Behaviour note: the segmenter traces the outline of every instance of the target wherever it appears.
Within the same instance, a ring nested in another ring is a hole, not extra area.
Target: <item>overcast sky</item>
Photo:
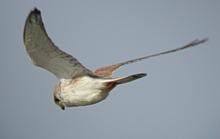
[[[63,138],[80,139],[169,139],[220,139],[220,134],[220,45],[220,2],[216,0],[184,0],[180,1],[174,0],[130,0],[126,1],[118,0],[78,0],[66,1],[56,0],[52,1],[38,0],[0,0],[0,43],[1,47],[0,56],[0,85],[1,89],[0,96],[0,139],[59,139]],[[197,38],[209,37],[210,41],[197,47],[171,54],[143,61],[123,67],[115,73],[114,77],[124,76],[135,73],[144,72],[148,74],[145,78],[117,87],[112,91],[107,99],[97,104],[84,107],[68,108],[63,112],[53,101],[53,90],[57,80],[54,75],[42,69],[33,66],[25,51],[22,39],[24,23],[28,14],[35,7],[40,8],[47,32],[57,46],[76,57],[87,67],[93,70],[99,67],[146,55],[181,46]]]

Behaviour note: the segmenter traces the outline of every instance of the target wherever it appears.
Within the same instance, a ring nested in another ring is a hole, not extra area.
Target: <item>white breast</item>
[[[84,76],[73,80],[71,79],[61,79],[60,82],[60,87],[59,91],[55,94],[57,98],[61,101],[62,105],[67,106],[81,106],[93,104],[98,102],[104,99],[108,96],[108,92],[111,90],[104,90],[106,82],[106,80],[102,79],[93,78],[88,76]]]

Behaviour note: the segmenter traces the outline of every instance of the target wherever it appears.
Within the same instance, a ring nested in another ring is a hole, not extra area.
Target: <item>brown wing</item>
[[[56,75],[56,77],[60,79],[63,78],[68,79],[73,78],[77,76],[88,74],[92,74],[92,72],[84,67],[77,59],[70,55],[64,52],[54,45],[54,44],[47,34],[42,20],[40,11],[36,8],[32,11],[31,11],[26,20],[23,37],[26,50],[32,60],[32,61],[35,65],[43,68],[51,72]]]
[[[141,60],[150,58],[155,57],[157,56],[166,54],[171,53],[185,49],[191,47],[198,45],[207,41],[208,40],[206,37],[205,39],[199,40],[197,39],[189,43],[188,44],[178,48],[169,50],[167,51],[165,51],[158,53],[146,56],[134,59],[119,63],[104,67],[99,68],[95,70],[95,74],[99,76],[106,77],[111,77],[114,70],[115,70],[124,65],[136,62]]]

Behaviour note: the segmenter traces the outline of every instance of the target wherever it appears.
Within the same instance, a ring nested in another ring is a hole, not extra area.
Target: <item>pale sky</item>
[[[180,1],[174,0],[108,0],[76,0],[68,1],[22,0],[18,1],[12,0],[1,0],[0,5],[0,42],[1,46],[0,57],[1,70],[0,77],[1,88],[0,99],[0,139],[59,139],[63,138],[82,139],[177,139],[220,139],[220,134],[220,61],[220,13],[220,2],[216,0],[184,0]],[[161,51],[179,47],[197,38],[209,37],[209,41],[194,48],[128,65],[115,72],[114,77],[124,76],[145,71],[148,75],[145,78],[117,87],[112,91],[107,99],[97,104],[84,107],[68,108],[63,112],[53,101],[53,90],[57,80],[54,75],[40,68],[33,66],[25,51],[22,39],[24,23],[28,13],[35,7],[40,8],[47,32],[57,46],[75,57],[87,67],[94,70],[99,67],[150,54]]]

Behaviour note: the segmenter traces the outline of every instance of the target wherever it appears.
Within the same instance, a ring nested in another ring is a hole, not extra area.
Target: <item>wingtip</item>
[[[140,73],[135,75],[133,75],[137,78],[141,78],[147,76],[147,74],[145,73]]]
[[[209,39],[207,36],[205,39],[204,37],[201,41],[201,43],[207,42]]]
[[[210,38],[204,38],[202,39],[196,39],[189,44],[193,46],[194,46],[199,44],[207,42],[209,39]]]
[[[41,14],[40,10],[38,8],[34,7],[33,10],[31,10],[30,14],[39,15]]]
[[[39,9],[35,7],[34,6],[33,10],[31,10],[27,18],[27,22],[28,21],[32,23],[40,23],[41,21],[41,13]]]
[[[137,73],[139,74],[134,74],[126,77],[118,78],[114,81],[116,81],[116,84],[122,84],[130,82],[134,80],[136,80],[140,78],[144,77],[148,74],[144,73]]]

